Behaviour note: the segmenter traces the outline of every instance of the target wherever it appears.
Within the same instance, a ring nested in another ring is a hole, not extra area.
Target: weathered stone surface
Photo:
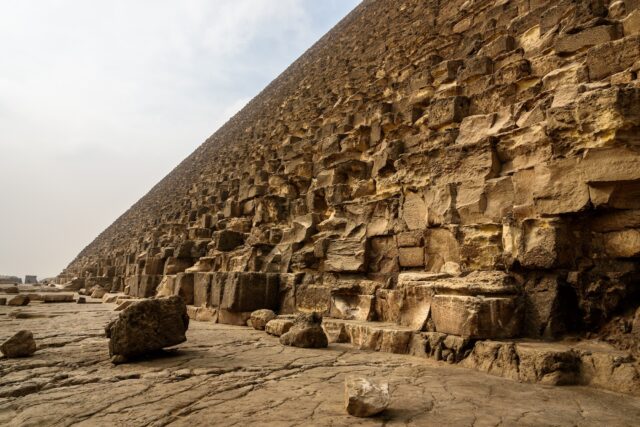
[[[120,363],[133,358],[144,356],[167,347],[174,346],[187,340],[185,334],[189,324],[189,319],[187,315],[185,303],[181,297],[172,297],[140,301],[128,307],[120,313],[120,315],[105,327],[106,336],[110,339],[109,344],[109,353],[114,363]]]
[[[36,350],[36,344],[32,332],[25,330],[21,330],[0,345],[0,351],[5,357],[10,358],[27,357],[32,355]]]
[[[389,406],[390,400],[389,382],[360,377],[348,377],[345,381],[345,409],[350,415],[358,417],[370,417],[379,414]]]
[[[20,294],[8,299],[7,304],[9,306],[24,306],[29,305],[30,301],[30,298],[26,295]]]
[[[69,303],[74,302],[74,295],[72,294],[44,294],[42,298],[42,302],[45,303]]]
[[[345,322],[383,322],[397,327],[338,326],[335,335],[363,347],[378,348],[386,335],[397,351],[411,349],[458,364],[469,348],[445,341],[516,338],[549,339],[599,337],[640,359],[638,339],[629,326],[639,304],[637,286],[640,275],[640,158],[638,134],[640,123],[638,1],[511,1],[391,2],[367,0],[318,43],[82,252],[55,281],[84,287],[90,295],[94,286],[140,298],[181,294],[190,305],[193,318],[202,315],[226,324],[244,325],[252,311],[265,308],[280,313],[318,312]],[[371,284],[362,289],[344,289],[345,282]]]
[[[276,318],[276,314],[271,310],[265,309],[260,309],[262,310],[257,310],[252,313],[249,321],[252,327],[257,330],[265,330],[266,325],[272,320]]]
[[[518,382],[436,362],[430,359],[352,349],[343,344],[332,344],[326,349],[303,349],[282,346],[276,338],[249,328],[238,328],[206,322],[193,322],[189,329],[189,340],[181,345],[181,351],[170,356],[131,365],[110,365],[103,325],[118,315],[107,306],[100,304],[57,305],[55,322],[39,318],[14,319],[0,315],[0,343],[22,329],[31,329],[38,339],[39,350],[28,359],[3,359],[0,381],[0,425],[17,426],[36,421],[46,426],[61,422],[100,425],[143,425],[169,423],[200,425],[215,424],[246,424],[248,419],[257,424],[282,424],[351,426],[358,421],[344,410],[344,381],[349,375],[389,381],[391,400],[388,409],[378,417],[360,422],[380,424],[386,419],[411,426],[492,424],[527,425],[553,424],[559,426],[574,426],[577,420],[586,425],[635,425],[640,413],[640,402],[637,397],[582,387],[553,387]],[[52,306],[40,304],[28,308],[33,314],[46,315]],[[51,411],[53,405],[65,413]],[[11,308],[0,308],[1,315]],[[78,393],[88,398],[77,399]],[[114,401],[114,392],[121,400]]]
[[[309,314],[301,314],[297,315],[292,326],[289,331],[280,336],[280,341],[282,345],[305,348],[326,348],[328,345],[328,339],[322,327],[322,316],[317,313],[311,313]]]
[[[265,330],[268,334],[273,335],[279,337],[286,333],[290,330],[294,323],[293,319],[283,318],[277,318],[269,321],[265,326]]]

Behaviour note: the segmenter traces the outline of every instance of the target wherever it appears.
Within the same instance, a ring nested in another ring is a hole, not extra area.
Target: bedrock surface
[[[247,425],[248,421],[262,425],[292,426],[299,425],[460,425],[464,426],[531,425],[633,425],[640,417],[640,399],[581,387],[550,387],[519,383],[432,361],[400,355],[359,351],[342,344],[331,344],[328,349],[310,350],[281,346],[276,337],[247,328],[194,321],[187,332],[187,342],[157,358],[114,367],[109,361],[107,341],[103,332],[104,325],[117,314],[111,304],[58,304],[54,306],[35,303],[23,308],[0,307],[0,341],[21,329],[32,330],[39,347],[33,357],[21,359],[0,359],[0,425],[191,425]],[[343,409],[344,380],[347,374],[389,379],[392,394],[389,409],[373,419],[356,419],[348,416]],[[18,318],[11,316],[17,309],[22,313]]]

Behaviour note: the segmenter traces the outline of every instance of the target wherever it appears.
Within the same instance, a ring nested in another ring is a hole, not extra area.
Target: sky
[[[0,0],[0,275],[36,274],[41,278],[58,275],[78,253],[280,73],[358,4],[359,0],[119,0]]]

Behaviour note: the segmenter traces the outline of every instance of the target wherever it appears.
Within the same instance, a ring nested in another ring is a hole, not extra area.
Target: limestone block
[[[243,272],[229,273],[225,283],[222,300],[219,308],[237,312],[251,312],[260,309],[276,309],[279,301],[279,275],[271,273]]]
[[[409,276],[405,274],[399,281],[399,286],[402,286],[403,295],[398,315],[398,324],[409,327],[414,330],[419,331],[424,329],[427,319],[429,318],[434,291],[432,287],[416,284],[411,282],[414,276]]]
[[[473,78],[493,73],[493,61],[489,57],[478,55],[465,61],[463,67],[459,70],[457,78],[461,82],[465,82]]]
[[[331,304],[329,312],[329,316],[335,318],[349,320],[359,320],[364,321],[371,320],[375,312],[373,308],[374,302],[374,296],[370,295],[334,294],[331,295]]]
[[[148,298],[154,296],[157,288],[160,283],[162,276],[156,275],[143,275],[138,278],[137,283],[133,281],[134,288],[131,289],[129,295],[142,298]]]
[[[640,35],[635,34],[616,40],[594,46],[587,53],[586,64],[589,70],[589,76],[592,81],[598,80],[624,70],[634,64],[640,55]]]
[[[156,297],[167,297],[171,296],[175,294],[175,276],[163,276],[162,280],[156,289]]]
[[[469,114],[469,99],[461,96],[456,96],[450,98],[435,100],[429,105],[425,114],[427,118],[427,125],[431,128],[435,129],[454,123],[458,123]]]
[[[448,262],[460,263],[460,249],[459,244],[453,231],[445,228],[435,228],[426,230],[425,234],[426,270],[433,272],[439,272],[444,264]]]
[[[311,312],[328,313],[331,305],[331,289],[327,286],[308,284],[303,284],[298,287],[296,293],[296,306],[298,311],[305,312]]]
[[[425,251],[423,247],[403,247],[398,249],[399,258],[399,263],[401,267],[423,267],[425,264]]]
[[[395,236],[386,236],[384,237],[374,237],[369,240],[368,263],[368,271],[376,273],[391,273],[399,271],[398,256],[398,250]]]
[[[293,319],[285,318],[276,318],[268,322],[265,326],[265,330],[268,334],[273,335],[279,337],[289,331],[293,325]]]
[[[206,306],[210,303],[211,299],[211,286],[213,275],[213,273],[194,273],[194,300],[193,304],[198,307]]]
[[[561,35],[555,40],[555,51],[559,54],[571,53],[593,46],[602,44],[610,41],[615,40],[619,37],[616,25],[602,25],[585,29],[577,33]]]
[[[604,234],[603,238],[605,251],[608,256],[615,258],[623,258],[636,257],[640,256],[640,229],[628,229],[626,230],[616,231]]]
[[[424,196],[421,192],[406,191],[403,206],[402,217],[406,225],[409,230],[423,230],[427,224],[427,208]]]
[[[534,200],[537,211],[542,214],[558,214],[578,212],[587,208],[589,204],[589,190],[577,158],[568,158],[539,165],[535,167],[535,179],[533,183]]]
[[[256,311],[252,312],[251,316],[249,320],[250,326],[257,330],[265,330],[266,324],[270,321],[276,318],[276,314],[272,310],[266,309],[256,310]]]
[[[231,325],[238,326],[246,326],[247,322],[250,318],[252,312],[244,312],[232,311],[225,309],[218,309],[218,323]]]
[[[636,9],[627,16],[622,22],[624,34],[626,36],[628,36],[640,33],[640,9]]]
[[[456,60],[452,60],[448,61],[443,61],[431,69],[431,74],[434,81],[434,85],[437,86],[441,84],[450,82],[456,79],[458,70],[462,65],[462,61]]]
[[[462,237],[460,245],[460,257],[459,262],[466,270],[492,270],[497,269],[503,265],[502,254],[502,224],[488,223],[469,226],[464,226],[460,227],[460,233]]]
[[[194,273],[180,273],[176,275],[175,283],[175,287],[174,294],[181,296],[187,305],[194,305]]]
[[[436,331],[444,333],[458,335],[463,337],[483,339],[492,338],[508,338],[516,336],[520,333],[521,321],[521,314],[518,301],[513,297],[479,297],[459,295],[435,295],[432,300],[431,311]]]
[[[395,323],[399,321],[400,313],[400,309],[403,299],[403,293],[401,290],[389,289],[377,289],[375,296],[375,307],[376,319],[383,322],[388,322]]]
[[[363,271],[366,266],[366,254],[365,245],[362,240],[355,238],[346,238],[348,239],[332,240],[330,241],[327,248],[326,258],[324,264],[325,271],[336,272],[354,272]]]
[[[215,248],[220,251],[231,251],[235,249],[239,246],[244,244],[245,238],[244,232],[242,233],[230,230],[223,230],[214,233],[213,238],[215,242]]]
[[[504,224],[502,238],[507,264],[517,260],[522,267],[534,269],[549,269],[554,267],[570,265],[574,257],[574,249],[570,246],[569,234],[565,224],[559,219],[548,218],[528,219],[519,224]]]

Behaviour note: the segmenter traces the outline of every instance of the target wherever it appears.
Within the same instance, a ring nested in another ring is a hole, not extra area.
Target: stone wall
[[[549,338],[611,330],[612,322],[623,322],[631,335],[630,318],[639,305],[640,206],[640,0],[598,0],[402,1],[366,0],[85,249],[58,278],[61,283],[78,276],[88,286],[97,284],[134,295],[181,294],[192,304],[218,308],[221,322],[242,323],[255,308],[274,308],[282,313],[317,310],[336,318],[392,322],[411,328],[477,339],[517,337]]]

